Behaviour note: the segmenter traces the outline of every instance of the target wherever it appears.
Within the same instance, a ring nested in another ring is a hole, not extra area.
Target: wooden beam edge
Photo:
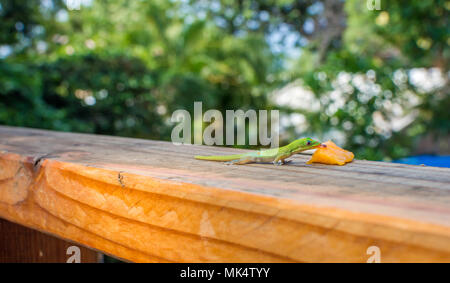
[[[313,207],[290,200],[178,182],[125,172],[93,167],[47,159],[37,164],[32,158],[4,152],[0,157],[0,163],[4,169],[0,175],[0,184],[3,188],[0,192],[0,213],[2,217],[29,227],[50,233],[132,261],[196,261],[201,262],[248,261],[343,261],[362,262],[367,259],[366,248],[375,245],[379,246],[385,260],[394,262],[421,261],[450,261],[450,231],[448,227],[380,215],[367,215],[330,207]]]

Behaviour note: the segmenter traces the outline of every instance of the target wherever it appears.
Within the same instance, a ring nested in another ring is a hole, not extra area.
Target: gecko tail
[[[234,160],[239,159],[244,155],[240,154],[236,154],[234,155],[214,156],[194,156],[194,158],[200,160],[217,161],[230,161]]]

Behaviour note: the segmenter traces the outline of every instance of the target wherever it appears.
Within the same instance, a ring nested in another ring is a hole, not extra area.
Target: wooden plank
[[[93,263],[100,262],[101,258],[101,254],[97,252],[79,245],[50,236],[45,234],[5,220],[0,219],[0,263],[64,263],[68,262]],[[75,253],[70,249],[74,246],[80,250],[77,251],[78,259],[74,260]]]
[[[450,262],[450,169],[356,160],[347,166],[304,165],[309,156],[297,155],[288,166],[274,166],[267,164],[256,164],[241,166],[228,166],[221,163],[194,160],[192,156],[199,153],[210,154],[236,153],[235,149],[200,146],[176,146],[167,142],[46,131],[20,128],[0,127],[0,217],[65,238],[130,261],[177,262],[366,262],[369,256],[366,249],[375,245],[381,250],[381,262]]]

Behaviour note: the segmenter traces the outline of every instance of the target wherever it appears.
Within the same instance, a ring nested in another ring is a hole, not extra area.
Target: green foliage
[[[0,90],[0,124],[35,127],[50,128],[61,130],[66,130],[68,126],[59,124],[57,120],[64,117],[64,110],[57,110],[46,104],[43,99],[41,74],[36,68],[32,68],[21,64],[10,64],[0,61]]]
[[[157,103],[156,97],[152,95],[154,84],[154,76],[141,60],[120,55],[112,55],[104,56],[96,54],[88,54],[84,55],[62,58],[52,63],[41,65],[40,69],[43,74],[44,100],[53,107],[59,109],[65,109],[65,121],[70,121],[71,130],[96,133],[155,138],[160,137],[162,120],[156,113]]]
[[[281,115],[299,114],[306,118],[306,131],[298,132],[299,125],[295,124],[285,129],[283,136],[286,140],[309,134],[322,139],[342,137],[341,145],[356,152],[357,157],[378,160],[406,156],[414,150],[418,139],[426,134],[444,137],[449,136],[448,45],[448,1],[382,1],[382,11],[368,11],[364,1],[355,0],[299,1],[239,1],[215,0],[208,3],[204,1],[163,1],[95,0],[77,10],[68,10],[62,0],[32,1],[0,0],[0,97],[0,124],[169,140],[172,126],[169,122],[172,112],[178,109],[193,111],[194,101],[202,101],[204,109],[282,109]],[[288,105],[280,106],[271,99],[271,92],[300,79],[305,89],[312,92],[319,105],[318,109]],[[410,69],[419,68],[438,68],[444,76],[445,84],[437,88],[424,90],[411,82]],[[388,129],[374,123],[377,117],[391,123],[399,108],[402,115],[414,117],[412,122],[402,129]],[[297,59],[289,55],[290,49],[301,50],[301,56]],[[357,81],[363,80],[374,89],[367,91]],[[282,52],[274,50],[274,44],[285,48]]]
[[[447,111],[450,101],[447,73],[448,53],[446,38],[449,29],[446,17],[442,16],[449,11],[442,1],[395,1],[386,2],[380,11],[368,11],[363,1],[346,1],[347,21],[348,25],[342,38],[341,47],[329,51],[323,64],[315,65],[317,58],[308,53],[301,57],[298,64],[301,68],[294,69],[292,77],[299,77],[303,79],[305,87],[313,92],[320,101],[320,111],[296,111],[303,114],[309,122],[309,132],[324,138],[333,138],[326,134],[340,132],[344,136],[344,146],[355,151],[357,157],[371,160],[394,159],[412,154],[420,137],[428,133],[437,138],[447,138],[450,132],[449,127],[450,116]],[[445,81],[444,85],[434,89],[425,91],[418,86],[411,83],[411,75],[407,71],[416,67],[433,67],[439,69],[443,75]],[[401,112],[403,117],[408,116],[413,117],[411,123],[400,129],[386,127],[394,120],[401,120],[395,112]],[[375,124],[374,117],[381,118],[388,123],[385,127]],[[364,80],[372,89],[363,89],[358,81]],[[403,82],[396,81],[397,74],[405,77]],[[429,39],[429,45],[420,45],[420,41]],[[332,91],[338,91],[339,95],[333,95]],[[339,108],[332,107],[339,102]],[[345,78],[343,85],[340,79]]]

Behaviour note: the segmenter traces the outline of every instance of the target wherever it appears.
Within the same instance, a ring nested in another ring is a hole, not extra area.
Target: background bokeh
[[[366,0],[304,0],[213,0],[209,1],[193,0],[35,0],[0,0],[0,124],[165,140],[169,140],[173,125],[170,121],[171,114],[178,109],[193,111],[194,101],[202,101],[204,109],[220,109],[280,109],[282,143],[301,136],[309,136],[323,140],[332,139],[340,145],[355,152],[357,158],[386,161],[416,154],[449,154],[450,102],[448,61],[450,57],[449,20],[450,0],[381,1],[381,10],[369,9]]]

